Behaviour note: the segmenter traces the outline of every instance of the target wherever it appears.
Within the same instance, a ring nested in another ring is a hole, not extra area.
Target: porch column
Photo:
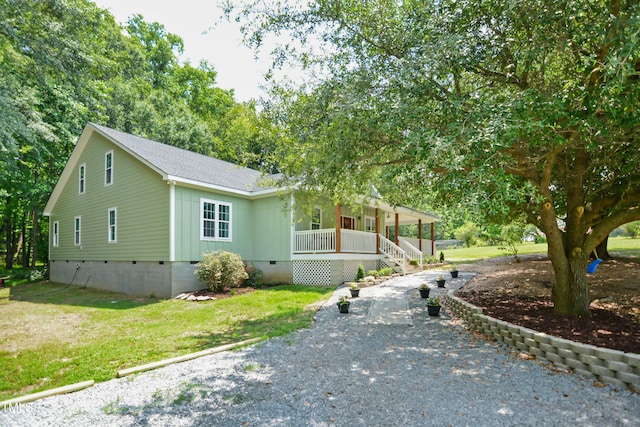
[[[420,218],[418,221],[418,230],[419,248],[418,248],[422,253],[422,221]]]
[[[336,217],[335,224],[336,222],[335,228],[336,226],[336,249],[335,247],[336,253],[340,253],[341,251],[341,208],[340,204],[336,204],[336,209],[335,213]]]
[[[376,231],[375,229],[376,235],[376,254],[380,253],[380,234],[379,213],[379,208],[375,208],[375,219]]]
[[[395,215],[395,244],[398,245],[399,245],[399,213],[396,212]]]
[[[435,237],[434,228],[434,224],[433,221],[430,225],[432,226],[430,228],[431,232],[432,250],[432,255],[435,256]]]

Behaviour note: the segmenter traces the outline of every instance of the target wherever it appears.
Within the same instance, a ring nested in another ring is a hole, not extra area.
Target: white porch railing
[[[381,234],[380,235],[380,251],[388,257],[392,261],[399,265],[402,269],[403,274],[406,274],[406,267],[407,255],[405,251],[390,240]]]
[[[341,231],[341,251],[351,253],[366,253],[375,254],[377,253],[376,246],[376,237],[375,233],[343,229]]]
[[[435,254],[433,250],[434,243],[432,240],[422,238],[422,248],[421,252],[423,253],[423,257],[434,256]],[[406,237],[401,237],[401,239],[405,240],[411,245],[415,248],[420,248],[420,240],[416,238]]]
[[[322,229],[320,230],[295,231],[295,242],[294,253],[332,253],[336,252],[336,229]],[[361,253],[376,254],[376,237],[375,233],[343,229],[340,234],[341,240],[341,252],[348,253]]]
[[[295,231],[295,242],[294,253],[331,253],[336,251],[336,236],[335,229],[323,229],[321,230],[317,230]]]
[[[399,238],[400,248],[405,251],[409,259],[416,259],[420,268],[423,264],[423,253],[419,249],[415,247],[408,241],[404,238]]]

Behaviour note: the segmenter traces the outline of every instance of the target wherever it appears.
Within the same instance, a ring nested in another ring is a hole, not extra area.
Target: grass
[[[11,289],[11,302],[0,307],[0,400],[92,379],[99,382],[114,378],[118,370],[197,351],[227,343],[258,337],[266,338],[283,335],[311,324],[315,306],[329,297],[333,289],[324,287],[292,286],[274,287],[215,301],[195,302],[149,298],[137,298],[122,294],[47,283],[17,285]]]
[[[476,260],[486,258],[490,258],[508,255],[508,253],[502,250],[497,246],[484,246],[482,247],[477,247],[449,249],[444,249],[445,261],[451,261]],[[609,238],[608,245],[608,249],[610,253],[619,252],[624,252],[626,256],[640,256],[640,239],[635,239],[624,237]],[[538,253],[547,253],[547,243],[525,243],[517,246],[519,256],[520,255]]]

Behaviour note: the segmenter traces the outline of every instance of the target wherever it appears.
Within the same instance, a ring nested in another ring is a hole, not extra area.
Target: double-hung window
[[[74,219],[74,245],[76,246],[80,246],[81,244],[81,217],[77,215]]]
[[[86,164],[81,164],[79,167],[79,194],[84,194],[86,190]]]
[[[115,243],[117,240],[117,208],[109,208],[108,211],[108,243]]]
[[[206,199],[201,199],[201,240],[213,240],[232,241],[231,229],[232,221],[231,212],[232,204]]]
[[[111,185],[113,181],[113,149],[105,154],[105,186]]]
[[[376,230],[376,219],[373,217],[369,216],[365,216],[365,231],[368,232],[375,232]]]
[[[310,230],[318,230],[322,228],[322,212],[321,208],[317,207],[315,207],[312,216],[310,226]]]

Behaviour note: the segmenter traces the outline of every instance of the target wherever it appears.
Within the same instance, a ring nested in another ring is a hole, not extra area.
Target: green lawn
[[[215,301],[199,302],[138,298],[116,293],[52,284],[26,284],[11,288],[11,302],[0,306],[0,400],[92,379],[102,381],[114,378],[118,370],[193,352],[227,343],[258,337],[266,338],[281,335],[309,325],[316,307],[330,296],[333,288],[300,286],[279,286]]]
[[[486,246],[484,247],[477,247],[450,249],[443,250],[446,261],[452,261],[475,260],[485,258],[490,258],[508,255],[505,251],[500,250],[497,246]],[[610,253],[619,252],[624,252],[626,256],[640,256],[640,239],[635,239],[624,237],[618,237],[614,238],[610,238],[608,244],[608,249]],[[547,244],[524,243],[524,244],[517,246],[519,255],[535,253],[547,253]]]

